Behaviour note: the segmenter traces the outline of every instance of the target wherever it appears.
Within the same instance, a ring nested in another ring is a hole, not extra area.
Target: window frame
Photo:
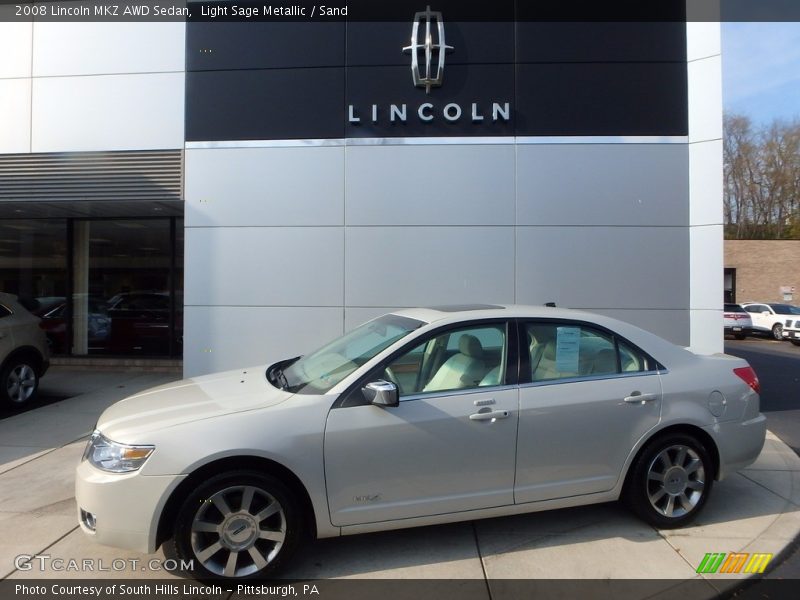
[[[518,319],[508,318],[483,318],[452,323],[436,327],[416,338],[408,341],[367,371],[341,393],[331,409],[370,405],[360,392],[362,387],[371,381],[393,361],[423,344],[427,344],[430,340],[443,334],[458,330],[488,326],[505,325],[504,339],[506,356],[505,384],[433,392],[422,392],[402,397],[400,403],[430,398],[479,393],[516,386],[519,381],[519,368]]]
[[[580,320],[552,318],[523,318],[518,320],[517,341],[518,345],[517,354],[519,358],[519,368],[518,379],[520,388],[527,387],[622,378],[646,376],[656,374],[664,374],[669,371],[650,354],[628,339],[612,330],[599,324]],[[613,340],[617,363],[617,373],[609,374],[586,375],[552,379],[533,381],[530,360],[530,351],[527,342],[527,326],[532,324],[559,326],[571,326],[592,329],[609,336]],[[621,362],[619,345],[621,341],[630,348],[643,356],[647,362],[647,369],[643,371],[622,372],[621,367]]]

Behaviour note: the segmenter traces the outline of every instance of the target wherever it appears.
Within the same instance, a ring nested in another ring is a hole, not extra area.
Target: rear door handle
[[[656,401],[657,395],[652,393],[642,393],[638,391],[633,391],[631,395],[624,398],[624,403],[635,404],[644,404],[648,402]]]
[[[489,421],[494,422],[498,419],[508,418],[510,412],[506,410],[496,410],[494,411],[479,412],[470,415],[468,419],[475,421]]]

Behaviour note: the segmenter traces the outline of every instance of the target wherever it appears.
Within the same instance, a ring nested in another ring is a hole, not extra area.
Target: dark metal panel
[[[518,135],[555,135],[559,136],[582,135],[635,135],[688,136],[687,72],[685,63],[612,64],[546,64],[517,66],[516,126]]]
[[[271,22],[192,22],[187,27],[187,71],[276,68],[327,67],[344,66],[345,22],[329,22],[275,21]]]
[[[662,62],[667,61],[686,62],[686,23],[670,22],[644,23],[640,22],[622,23],[589,22],[583,23],[563,23],[519,22],[516,29],[518,63],[553,62]]]
[[[270,139],[339,138],[344,135],[344,68],[321,68],[317,69],[297,69],[189,72],[186,77],[186,141]]]

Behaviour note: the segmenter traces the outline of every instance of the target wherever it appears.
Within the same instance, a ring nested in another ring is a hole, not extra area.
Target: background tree
[[[756,129],[748,116],[727,113],[724,118],[723,152],[724,164],[724,216],[726,239],[800,239],[800,122],[773,121],[770,125]]]

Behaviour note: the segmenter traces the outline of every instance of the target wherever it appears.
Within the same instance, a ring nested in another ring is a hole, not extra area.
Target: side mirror
[[[399,406],[399,396],[397,386],[393,383],[383,380],[379,380],[368,383],[362,390],[363,395],[370,404],[382,407],[395,407]]]
[[[771,313],[768,311],[764,311],[763,310],[762,315],[766,316],[770,316]]]

